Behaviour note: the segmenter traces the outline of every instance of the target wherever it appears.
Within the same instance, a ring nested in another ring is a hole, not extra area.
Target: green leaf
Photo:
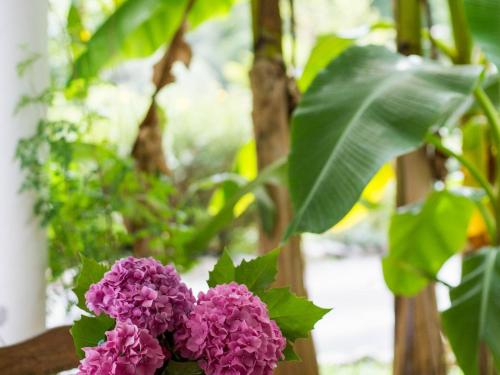
[[[211,272],[209,274],[209,278],[207,282],[209,287],[214,287],[218,285],[225,284],[229,283],[235,280],[235,267],[231,258],[225,249],[223,253]]]
[[[99,71],[111,62],[115,62],[119,58],[141,57],[149,55],[162,45],[168,43],[181,23],[187,2],[187,0],[126,0],[95,32],[88,43],[86,50],[75,60],[72,79],[87,79],[95,77]]]
[[[255,201],[256,200],[259,217],[264,232],[271,235],[275,227],[277,216],[276,206],[264,185],[254,190]]]
[[[479,348],[483,343],[489,349],[493,357],[498,371],[500,370],[500,248],[485,248],[480,251],[466,258],[463,263],[462,280],[460,285],[450,290],[451,307],[442,313],[443,327],[453,349],[459,365],[467,375],[479,375]]]
[[[235,268],[235,281],[240,284],[245,284],[248,288],[248,289],[254,293],[258,293],[268,288],[276,280],[278,257],[280,253],[280,249],[275,249],[262,256],[261,256],[249,261],[243,260],[240,265]]]
[[[72,335],[77,355],[81,358],[85,357],[82,348],[89,347],[96,347],[101,341],[105,339],[105,332],[114,328],[115,324],[114,320],[104,315],[97,317],[82,316],[81,319],[74,322],[73,326],[70,330],[71,335]]]
[[[188,16],[189,25],[192,29],[198,26],[202,23],[211,18],[224,16],[229,12],[237,0],[195,0],[194,4]]]
[[[100,281],[105,273],[109,270],[109,267],[97,262],[93,259],[81,255],[82,267],[80,272],[76,280],[76,283],[73,291],[76,295],[78,299],[78,307],[84,310],[88,310],[85,304],[85,294],[88,290],[91,285],[96,283]]]
[[[304,338],[308,337],[309,333],[317,322],[327,313],[332,310],[318,307],[306,299],[295,295],[287,288],[275,288],[259,294],[262,301],[267,304],[270,318],[276,321],[283,334],[288,340],[293,341],[299,338]]]
[[[118,55],[112,62],[134,58],[140,58],[149,56],[155,52],[161,47],[169,44],[174,35],[181,25],[188,0],[180,0],[176,1],[170,0],[162,0],[164,4],[156,13],[128,35],[123,44]]]
[[[318,37],[306,63],[302,74],[298,82],[298,85],[301,91],[305,91],[319,72],[323,69],[336,57],[353,44],[354,40],[353,39],[343,38],[333,34],[326,34]]]
[[[300,361],[301,359],[299,355],[295,352],[293,345],[293,343],[289,341],[287,341],[287,344],[285,348],[283,353],[284,355],[284,360],[287,361]]]
[[[70,7],[68,11],[67,21],[67,25],[66,29],[69,37],[71,41],[71,49],[74,56],[78,56],[82,48],[82,35],[85,30],[82,20],[80,9],[80,5],[78,1],[72,0]]]
[[[287,232],[287,237],[296,232],[308,232],[320,233],[330,228],[346,215],[359,198],[364,188],[380,167],[397,156],[417,148],[430,128],[455,119],[465,108],[472,90],[476,85],[481,71],[481,67],[467,66],[450,67],[412,57],[405,57],[378,46],[351,47],[320,72],[303,97],[293,116],[291,153],[289,159],[289,185],[295,216]]]
[[[207,282],[210,287],[214,287],[217,285],[226,284],[234,281],[240,284],[246,285],[251,292],[256,293],[261,292],[268,288],[275,280],[277,272],[277,262],[280,251],[278,248],[266,254],[255,258],[249,261],[243,260],[239,266],[235,267],[233,262],[227,251],[224,251],[222,255],[219,259],[214,268],[209,274],[209,279]]]
[[[192,236],[187,242],[185,246],[192,254],[200,253],[205,250],[212,238],[222,229],[230,224],[234,217],[234,208],[243,196],[254,191],[265,184],[274,182],[279,178],[277,177],[281,172],[286,167],[287,163],[286,159],[281,159],[262,170],[254,180],[250,181],[228,197],[223,207],[212,217],[197,228]]]
[[[478,44],[492,62],[500,69],[500,1],[496,0],[465,0],[465,6],[467,17],[474,41]]]
[[[167,367],[163,373],[165,375],[203,375],[203,371],[200,369],[199,365],[195,362],[178,362],[173,360],[169,362]]]
[[[454,194],[448,191],[432,192],[423,205],[405,208],[394,214],[391,220],[389,232],[389,253],[383,260],[384,277],[387,285],[397,295],[414,295],[424,288],[430,281],[435,280],[440,269],[445,262],[464,247],[467,237],[467,229],[474,206],[474,202],[465,197]]]

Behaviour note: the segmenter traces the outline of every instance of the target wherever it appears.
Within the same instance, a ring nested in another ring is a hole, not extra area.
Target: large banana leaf
[[[237,0],[195,0],[194,4],[189,14],[188,18],[190,27],[194,28],[209,19],[212,18],[226,15],[231,9]]]
[[[484,248],[479,252],[465,259],[463,263],[462,281],[460,285],[450,291],[452,306],[442,314],[443,326],[460,366],[467,375],[478,375],[479,349],[481,345],[485,345],[491,352],[495,362],[497,370],[500,370],[500,250],[496,248]]]
[[[318,72],[327,66],[329,62],[330,62],[347,48],[353,44],[354,40],[352,39],[340,37],[334,34],[326,34],[318,37],[315,45],[311,51],[301,76],[298,81],[298,85],[301,90],[305,91],[311,83]]]
[[[77,59],[74,64],[73,79],[80,78],[88,79],[93,77],[105,66],[119,57],[142,57],[154,52],[159,46],[169,41],[182,20],[187,0],[127,0],[97,29],[88,43],[86,49]]]
[[[492,62],[500,69],[500,0],[465,0],[465,5],[467,17],[474,40],[487,55]]]
[[[188,0],[125,0],[117,9],[95,32],[83,52],[76,60],[74,64],[73,79],[81,78],[86,79],[94,77],[103,68],[117,62],[132,58],[141,58],[151,55],[162,46],[169,43],[182,21],[188,4]],[[236,0],[195,0],[188,16],[191,29],[211,18],[227,14]]]
[[[441,125],[462,113],[466,106],[471,92],[476,85],[481,69],[473,66],[447,67],[413,57],[405,57],[381,47],[369,46],[365,47],[351,47],[319,73],[302,99],[293,117],[289,177],[289,183],[295,215],[287,234],[306,231],[318,233],[325,231],[335,224],[350,210],[371,178],[384,163],[419,146],[428,130],[434,125]]]
[[[473,201],[466,197],[454,194],[448,191],[439,191],[431,194],[423,204],[403,209],[392,216],[389,233],[389,253],[383,260],[384,277],[387,285],[396,295],[412,295],[416,294],[435,278],[445,261],[462,249],[467,239],[467,229],[474,206]]]

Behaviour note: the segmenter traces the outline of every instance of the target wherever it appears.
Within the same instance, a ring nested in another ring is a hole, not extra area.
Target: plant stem
[[[489,237],[492,240],[496,239],[497,236],[496,231],[495,224],[495,220],[489,208],[481,201],[475,201],[476,205],[479,212],[482,217],[487,229]]]
[[[471,175],[479,184],[482,187],[492,203],[492,205],[496,206],[497,199],[493,188],[491,185],[478,169],[468,160],[461,155],[457,153],[445,146],[443,144],[439,138],[433,134],[429,133],[426,137],[426,142],[432,145],[437,149],[446,155],[454,158],[464,167],[468,170]]]
[[[400,0],[396,2],[395,11],[397,34],[397,40],[398,52],[399,52],[405,55],[412,55],[410,54],[422,55],[421,28],[421,3],[417,0],[406,0],[402,1]]]
[[[483,109],[484,113],[487,118],[490,125],[491,129],[495,142],[495,146],[498,148],[500,145],[500,118],[497,112],[495,107],[488,96],[480,85],[474,91],[474,95],[482,109]]]
[[[500,198],[500,117],[495,107],[480,85],[473,91],[479,104],[482,108],[490,126],[492,131],[495,145],[496,158],[495,175],[497,195],[497,202],[494,206],[495,218],[497,230],[496,229],[497,235],[495,241],[495,245],[500,245],[500,205],[498,201]]]
[[[471,62],[472,48],[472,40],[466,17],[465,9],[463,0],[448,0],[448,4],[449,8],[455,44],[455,55],[454,62],[457,64],[468,64]]]
[[[453,61],[455,61],[456,57],[456,53],[453,47],[448,45],[443,41],[434,37],[431,32],[430,30],[422,30],[422,35],[430,41],[433,46],[434,46],[439,50],[445,55]]]

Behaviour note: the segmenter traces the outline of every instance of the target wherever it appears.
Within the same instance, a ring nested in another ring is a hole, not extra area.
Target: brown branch
[[[78,366],[79,359],[76,355],[72,338],[69,332],[70,326],[63,326],[51,329],[36,337],[14,345],[0,348],[0,374],[5,375],[44,375],[53,374],[57,372],[74,368]]]
[[[192,53],[191,48],[184,38],[187,27],[187,16],[195,0],[191,0],[186,8],[183,19],[179,27],[161,59],[154,65],[152,81],[156,87],[151,97],[151,103],[144,120],[140,123],[138,134],[131,153],[135,161],[137,170],[141,172],[152,174],[160,174],[170,176],[171,172],[168,167],[163,146],[163,130],[158,115],[156,98],[161,89],[176,80],[172,72],[173,65],[178,61],[183,63],[188,67],[191,61]],[[139,256],[150,256],[149,239],[145,238],[140,238],[135,241],[133,248],[134,255]],[[129,232],[134,233],[140,230],[144,227],[144,223],[131,219],[126,219],[126,225]]]

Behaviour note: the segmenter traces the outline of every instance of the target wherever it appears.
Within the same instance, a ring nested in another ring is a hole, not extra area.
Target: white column
[[[47,54],[47,0],[0,0],[0,240],[0,345],[10,344],[28,338],[41,332],[45,326],[45,283],[46,249],[43,232],[32,214],[33,197],[29,194],[18,192],[23,179],[18,162],[14,159],[16,145],[19,139],[34,132],[39,118],[43,115],[43,110],[40,106],[23,109],[19,114],[15,115],[14,110],[21,96],[25,94],[33,95],[43,90],[48,81]],[[40,55],[23,77],[19,77],[16,67],[18,63],[24,61],[35,53]]]

